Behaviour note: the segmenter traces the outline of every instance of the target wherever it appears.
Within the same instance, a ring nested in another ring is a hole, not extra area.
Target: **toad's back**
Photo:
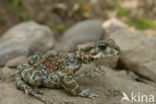
[[[83,62],[78,56],[80,55],[78,55],[79,53],[76,48],[73,50],[74,49],[59,51],[57,53],[53,52],[48,54],[41,59],[39,63],[40,65],[38,66],[42,65],[43,68],[41,69],[46,71],[49,72],[53,72],[57,71],[66,72],[67,74],[68,70],[67,69],[72,66],[79,66],[79,67],[73,69],[73,73],[74,72],[79,69],[80,69],[80,63],[81,65]]]

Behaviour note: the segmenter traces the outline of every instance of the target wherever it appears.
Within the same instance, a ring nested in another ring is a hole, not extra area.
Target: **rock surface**
[[[9,67],[5,67],[1,69],[0,70],[1,75],[0,78],[1,80],[9,82],[13,80],[14,78],[13,79],[15,72],[15,70],[13,69],[7,68]]]
[[[129,95],[133,92],[134,94],[138,94],[138,92],[145,95],[151,95],[156,96],[156,92],[154,91],[156,88],[153,86],[148,85],[128,78],[126,73],[124,73],[121,71],[117,72],[107,67],[104,67],[103,65],[103,70],[106,72],[104,76],[98,76],[94,77],[91,81],[89,78],[83,78],[83,79],[79,81],[80,85],[83,89],[87,89],[89,88],[92,93],[96,93],[100,95],[100,97],[95,99],[91,99],[79,97],[75,97],[71,96],[70,95],[65,93],[65,91],[58,89],[42,89],[44,92],[44,94],[40,96],[54,102],[57,104],[104,104],[131,104],[130,102],[126,101],[121,102],[121,98],[123,97],[122,93],[124,92],[128,95]],[[0,104],[29,104],[27,103],[34,104],[44,104],[31,96],[27,96],[21,91],[16,89],[15,85],[16,84],[12,82],[12,83],[1,82],[0,85]]]
[[[6,65],[8,67],[15,68],[19,65],[27,61],[27,58],[24,56],[20,56],[16,58],[14,58],[12,59],[7,62]]]
[[[135,62],[136,64],[143,65],[152,73],[155,75],[155,78],[153,79],[156,79],[156,70],[155,71],[156,63],[156,56],[155,58],[156,52],[156,47],[155,49],[156,43],[156,38],[154,37],[147,37],[138,32],[134,31],[131,31],[119,21],[115,19],[111,19],[104,23],[103,22],[103,27],[105,30],[107,35],[108,34],[109,34],[109,38],[111,38],[115,40],[119,46],[120,46],[121,50],[127,58]],[[141,72],[144,73],[148,73],[146,72]]]
[[[2,38],[1,36],[0,43],[0,62],[0,66],[4,65],[9,59],[15,58],[15,57],[24,55],[25,56],[36,53],[41,53],[45,52],[53,47],[54,41],[53,32],[46,26],[37,24],[36,22],[31,21],[29,22],[21,23],[13,27],[4,34]]]
[[[101,22],[97,20],[87,20],[80,22],[76,24],[67,30],[62,37],[60,42],[62,43],[60,45],[55,48],[57,48],[61,47],[66,48],[72,47],[72,46],[84,43],[90,41],[94,41],[101,40],[103,38],[104,34],[104,30],[103,30]]]

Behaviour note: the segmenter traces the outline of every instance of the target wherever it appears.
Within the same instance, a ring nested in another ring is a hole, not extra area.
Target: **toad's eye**
[[[99,44],[98,47],[99,49],[104,50],[108,47],[104,44]]]

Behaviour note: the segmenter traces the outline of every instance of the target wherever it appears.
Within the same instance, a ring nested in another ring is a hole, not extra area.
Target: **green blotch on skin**
[[[71,89],[74,89],[76,85],[75,81],[74,83],[73,81],[72,83],[67,86]]]
[[[71,77],[67,77],[66,79],[67,83],[68,81],[72,81],[72,78]]]
[[[83,91],[79,88],[81,87],[79,87],[75,89],[76,93],[81,93]]]
[[[107,55],[109,53],[105,51],[105,52],[102,53],[105,55]]]
[[[88,51],[92,49],[94,47],[90,46],[87,46],[89,47],[86,47],[84,51]]]
[[[110,50],[110,54],[114,55],[115,54],[113,50]]]

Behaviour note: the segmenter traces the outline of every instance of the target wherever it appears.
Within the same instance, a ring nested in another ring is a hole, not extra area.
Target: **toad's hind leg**
[[[62,87],[69,93],[73,95],[78,96],[92,98],[98,97],[99,96],[95,94],[91,94],[90,95],[89,90],[82,90],[79,86],[77,82],[76,82],[72,76],[64,76],[62,80]]]
[[[16,84],[17,88],[22,89],[20,90],[26,91],[24,92],[28,95],[31,95],[35,97],[46,104],[50,104],[50,103],[42,98],[37,94],[39,90],[36,90],[34,89],[29,85],[25,82],[21,76],[21,72],[26,68],[27,68],[31,67],[27,64],[23,64],[21,65],[17,68],[18,70],[16,73],[16,77],[15,75],[16,79]]]

